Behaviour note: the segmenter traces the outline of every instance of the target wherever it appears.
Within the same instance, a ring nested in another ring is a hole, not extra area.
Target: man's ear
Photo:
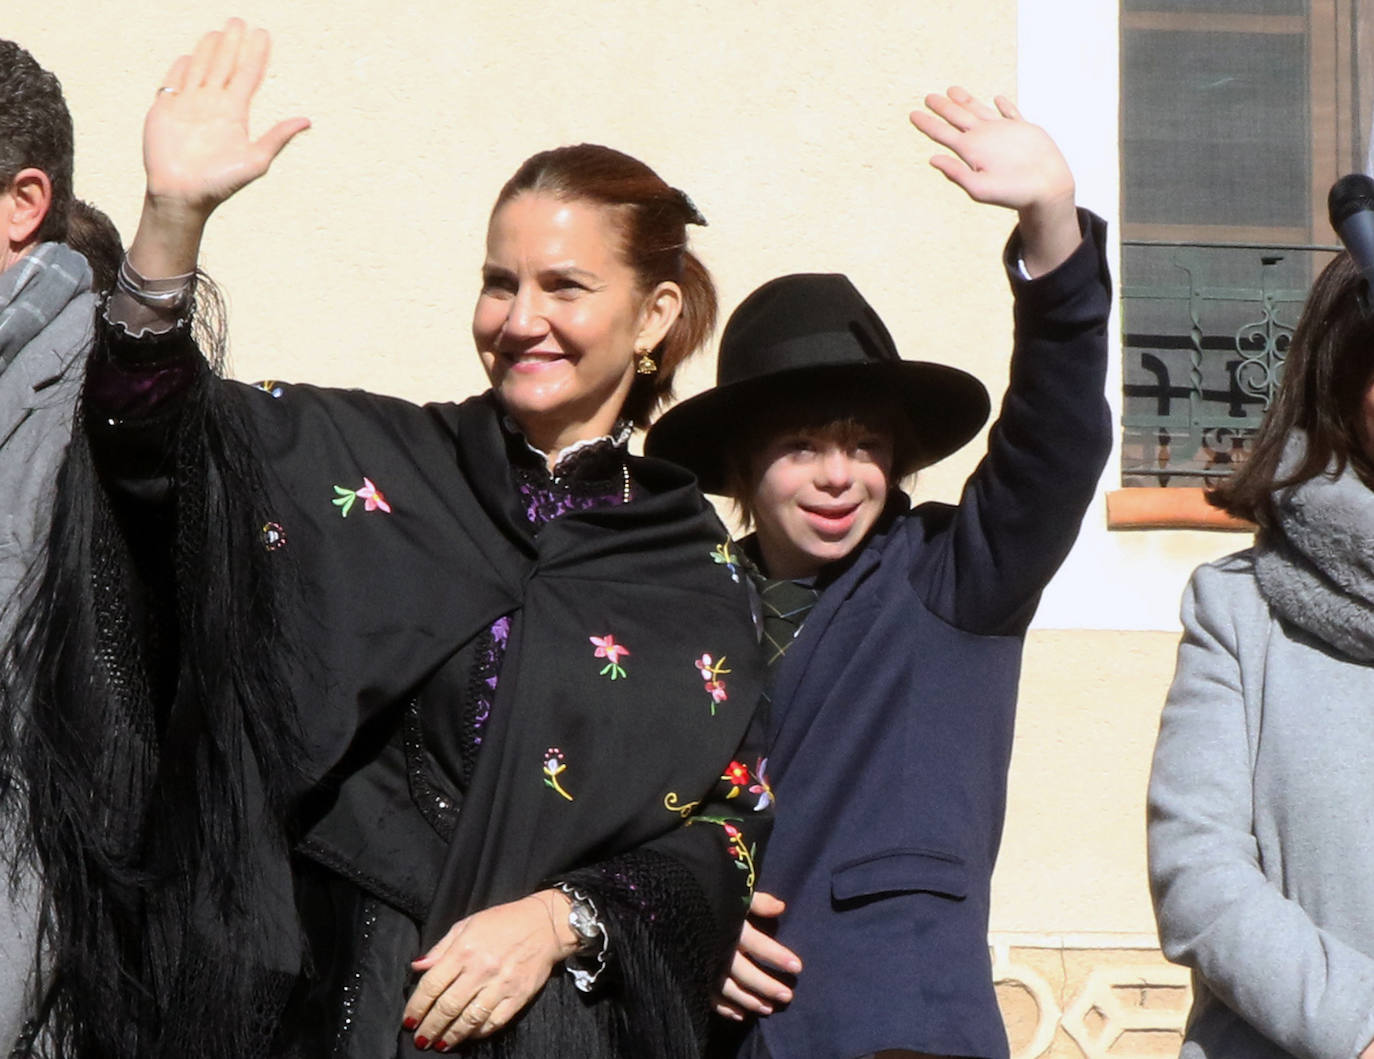
[[[7,230],[1,233],[7,240],[12,251],[23,248],[35,241],[37,233],[46,217],[52,204],[52,188],[50,179],[46,173],[36,168],[26,168],[17,173],[3,194],[10,200],[10,209],[6,218]]]

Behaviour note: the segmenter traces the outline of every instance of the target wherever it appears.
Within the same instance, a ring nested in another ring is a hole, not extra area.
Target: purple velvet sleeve
[[[170,406],[186,393],[200,371],[200,358],[193,345],[188,342],[183,346],[179,343],[155,359],[128,359],[119,355],[129,346],[147,344],[148,339],[136,341],[123,336],[113,341],[98,343],[88,363],[85,387],[85,398],[88,414],[99,420],[127,421],[151,418]],[[112,325],[102,322],[101,329],[119,330]],[[157,344],[163,345],[162,335]]]

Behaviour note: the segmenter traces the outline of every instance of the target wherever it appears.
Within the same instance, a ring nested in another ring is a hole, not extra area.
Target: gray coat
[[[1196,994],[1182,1059],[1264,1059],[1287,1056],[1353,1059],[1374,1037],[1374,669],[1355,662],[1272,613],[1256,583],[1252,553],[1248,550],[1197,569],[1184,596],[1177,671],[1164,709],[1149,790],[1148,826],[1150,877],[1162,943],[1166,956],[1192,968]]]
[[[54,478],[70,437],[72,418],[90,338],[95,299],[88,291],[78,294],[49,325],[19,351],[14,360],[0,373],[0,530],[0,631],[7,638],[20,601],[19,588],[45,540]],[[0,1048],[6,1053],[22,1027],[33,964],[36,911],[33,886],[27,885],[17,895],[0,888]]]

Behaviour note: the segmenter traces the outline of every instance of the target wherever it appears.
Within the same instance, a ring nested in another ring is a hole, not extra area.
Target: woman
[[[965,445],[988,417],[987,393],[976,379],[950,366],[904,360],[878,315],[843,275],[790,275],[767,282],[735,309],[723,333],[716,388],[674,407],[652,427],[645,450],[696,470],[704,490],[732,496],[757,529],[740,547],[758,566],[772,676],[768,769],[783,812],[718,1010],[748,1032],[722,1050],[750,1057],[1006,1056],[1008,1047],[994,991],[987,942],[990,881],[1001,832],[1021,648],[1041,591],[1068,552],[1110,447],[1110,423],[1103,395],[1110,288],[1102,222],[1075,208],[1073,175],[1050,137],[999,96],[995,110],[955,87],[911,118],[921,131],[955,153],[932,162],[975,200],[1017,210],[1018,224],[1004,257],[1015,298],[1015,340],[1004,407],[957,506],[928,502],[912,508],[900,480]]]
[[[631,422],[642,423],[712,324],[714,292],[685,240],[696,209],[639,162],[602,147],[567,148],[532,157],[503,189],[492,214],[473,333],[493,389],[460,405],[417,406],[362,393],[267,385],[260,393],[215,379],[187,325],[198,243],[212,209],[258,175],[306,122],[282,122],[256,143],[246,137],[248,107],[266,63],[267,36],[233,20],[172,66],[145,123],[146,204],[87,372],[85,435],[64,481],[55,556],[23,669],[33,679],[36,720],[23,737],[35,840],[47,876],[57,977],[49,1021],[58,1054],[88,1056],[386,1055],[486,1038],[492,1055],[697,1055],[712,985],[746,907],[767,801],[740,788],[732,762],[757,698],[756,636],[743,589],[711,557],[724,532],[684,472],[624,453]]]
[[[1374,543],[1374,329],[1358,269],[1345,253],[1327,265],[1313,286],[1286,359],[1281,385],[1245,464],[1210,495],[1214,504],[1260,526],[1253,548],[1197,568],[1184,595],[1177,669],[1163,713],[1149,788],[1149,868],[1163,952],[1193,969],[1194,999],[1181,1054],[1192,1059],[1295,1056],[1343,1058],[1374,1055],[1374,915],[1368,882],[1374,867],[1369,831],[1374,795],[1366,776],[1374,739],[1374,583],[1369,575]]]

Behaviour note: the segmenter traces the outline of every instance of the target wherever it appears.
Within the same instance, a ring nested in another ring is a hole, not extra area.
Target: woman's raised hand
[[[250,104],[264,74],[271,42],[263,29],[248,30],[241,20],[231,18],[222,30],[203,35],[192,53],[178,58],[168,71],[145,120],[143,148],[147,187],[143,217],[129,257],[144,276],[160,277],[194,270],[200,235],[211,212],[241,188],[264,174],[285,145],[310,123],[301,117],[280,121],[255,141],[249,134]]]
[[[1073,175],[1059,148],[1044,129],[1025,120],[1013,102],[1004,96],[995,97],[995,109],[975,98],[957,85],[944,94],[930,94],[923,100],[930,113],[915,110],[910,116],[911,123],[924,134],[954,154],[932,156],[931,164],[976,201],[1018,210],[1021,229],[1023,260],[1032,277],[1051,270],[1068,257],[1081,240],[1074,201],[1075,185]]]

